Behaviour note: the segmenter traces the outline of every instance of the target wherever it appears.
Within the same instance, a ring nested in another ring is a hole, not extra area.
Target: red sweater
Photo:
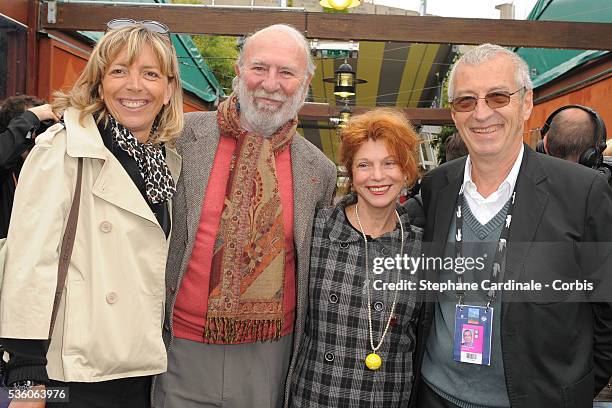
[[[214,244],[217,237],[224,202],[227,183],[229,176],[229,167],[236,145],[236,139],[221,136],[201,209],[200,220],[190,260],[179,290],[173,314],[174,337],[205,343],[211,342],[203,337],[208,301],[210,274]],[[290,147],[275,156],[275,161],[283,214],[285,238],[285,282],[284,305],[284,322],[281,335],[292,333],[294,324],[296,301],[294,244],[293,237],[293,191]],[[252,339],[243,339],[242,343],[252,342]]]

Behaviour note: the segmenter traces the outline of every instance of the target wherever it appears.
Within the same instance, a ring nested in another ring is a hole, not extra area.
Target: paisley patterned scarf
[[[282,209],[274,156],[290,146],[297,127],[297,118],[288,122],[269,138],[244,130],[241,126],[236,94],[219,105],[217,116],[221,137],[235,138],[237,143],[230,170],[219,230],[213,254],[207,316],[204,337],[214,342],[260,341],[278,339],[283,325],[283,306],[285,271],[285,241]]]

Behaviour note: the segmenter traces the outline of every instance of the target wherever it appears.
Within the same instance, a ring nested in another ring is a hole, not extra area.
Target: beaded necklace
[[[375,347],[374,340],[372,323],[371,302],[370,278],[369,273],[368,252],[367,237],[361,223],[358,211],[358,203],[355,206],[355,214],[357,222],[364,239],[365,247],[366,286],[369,333],[369,337],[372,353],[368,354],[365,360],[366,366],[371,370],[377,370],[382,365],[382,358],[376,353],[381,346],[390,326],[394,313],[397,302],[398,294],[398,290],[395,291],[389,317],[379,342]],[[400,258],[403,258],[404,242],[404,228],[397,210],[394,212],[400,225],[401,237]],[[398,267],[397,272],[397,283],[400,283],[400,270]]]

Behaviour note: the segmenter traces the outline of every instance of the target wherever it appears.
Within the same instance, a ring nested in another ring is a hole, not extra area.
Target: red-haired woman
[[[291,407],[395,407],[408,401],[412,386],[412,352],[415,346],[415,331],[418,306],[416,290],[409,290],[408,281],[417,282],[409,269],[395,267],[396,256],[420,257],[422,230],[410,222],[422,214],[411,213],[416,206],[400,206],[397,199],[402,188],[411,186],[418,177],[417,157],[418,137],[402,113],[389,109],[377,109],[353,118],[342,132],[341,160],[346,169],[351,190],[335,207],[319,211],[315,219],[311,255],[311,273],[309,289],[309,307],[306,326],[295,363],[291,371]],[[405,285],[404,290],[391,290],[388,284]]]

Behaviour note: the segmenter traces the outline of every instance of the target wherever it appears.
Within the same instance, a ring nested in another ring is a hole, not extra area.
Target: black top
[[[24,380],[31,380],[41,383],[49,384],[49,380],[46,369],[47,362],[46,355],[48,344],[47,340],[3,339],[1,341],[4,348],[10,355],[10,359],[6,366],[7,374],[5,383],[10,384]],[[168,202],[153,204],[147,198],[144,179],[140,173],[136,160],[114,143],[110,129],[104,127],[103,121],[97,125],[105,146],[116,157],[130,177],[155,215],[166,236],[170,234],[171,226]],[[164,157],[167,154],[162,146]]]
[[[20,157],[23,152],[33,146],[33,139],[28,138],[28,133],[35,133],[40,125],[40,121],[36,115],[30,111],[27,110],[19,116],[12,119],[0,135],[0,167],[4,170],[10,169],[22,162]]]
[[[31,112],[26,110],[23,114],[12,119],[9,123],[7,128],[0,133],[0,238],[5,238],[7,235],[16,187],[16,183],[23,161],[21,154],[33,146],[33,139],[26,138],[29,133],[33,133],[38,129],[40,122],[37,116]]]

